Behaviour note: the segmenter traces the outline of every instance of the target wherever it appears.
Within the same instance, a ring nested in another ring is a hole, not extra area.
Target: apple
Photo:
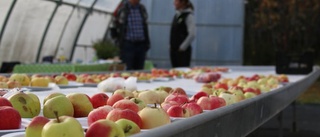
[[[226,104],[225,100],[219,97],[210,95],[209,97],[206,96],[200,97],[198,101],[197,102],[198,105],[204,110],[212,110],[226,105]]]
[[[228,86],[226,83],[217,82],[214,86],[214,89],[218,89],[222,88],[223,89],[228,90],[229,87]]]
[[[141,129],[140,128],[137,124],[130,120],[126,119],[120,119],[115,122],[120,128],[121,126],[121,128],[124,132],[125,136],[129,136],[140,132]]]
[[[23,86],[29,86],[30,82],[30,78],[25,74],[16,73],[12,74],[9,78],[9,81],[16,81],[21,82],[19,83]]]
[[[49,83],[55,83],[55,80],[53,76],[45,76],[43,77],[49,81]]]
[[[136,104],[138,105],[139,109],[139,111],[143,109],[143,108],[147,106],[146,103],[144,103],[141,99],[135,98],[131,98],[130,101],[132,101]]]
[[[179,87],[176,87],[178,88],[174,88],[173,91],[172,89],[170,93],[172,94],[175,93],[180,94],[187,95],[185,90]]]
[[[46,101],[54,97],[59,96],[67,96],[65,94],[58,92],[55,92],[51,93],[44,98],[43,103],[44,105],[46,102]]]
[[[106,105],[104,106],[102,106],[97,108],[93,110],[88,114],[88,118],[87,121],[89,126],[96,121],[102,119],[106,119],[107,116],[110,111],[114,109],[112,106]]]
[[[257,96],[258,95],[253,92],[245,92],[244,95],[245,99],[247,99],[252,98]]]
[[[236,103],[237,98],[231,93],[229,92],[221,92],[219,95],[219,97],[224,99],[226,103],[226,105],[230,105]]]
[[[30,84],[30,86],[37,87],[48,87],[50,81],[48,79],[41,77],[34,77],[36,78],[32,78]]]
[[[168,93],[170,93],[173,89],[173,88],[165,86],[161,86],[155,89],[156,91],[159,90],[163,90],[167,92]]]
[[[70,116],[74,116],[74,109],[73,105],[69,99],[65,96],[61,96],[61,95],[52,98],[46,101],[44,105],[43,106],[43,115],[48,118],[55,118],[55,112],[58,112],[58,116],[64,116],[62,115]]]
[[[0,82],[0,88],[4,89],[8,89],[8,84],[5,82]]]
[[[97,93],[93,95],[93,97],[92,95],[90,99],[93,106],[93,108],[97,108],[101,106],[107,105],[107,100],[108,102],[109,96],[107,94],[103,93]]]
[[[203,91],[200,91],[198,92],[191,97],[190,100],[195,101],[196,102],[200,97],[204,96],[208,96],[209,94],[208,93]]]
[[[55,79],[55,83],[59,85],[68,85],[69,82],[67,78],[63,76],[56,76]]]
[[[182,108],[186,109],[189,113],[189,115],[190,117],[198,114],[203,113],[203,110],[200,105],[199,105],[195,102],[190,102],[185,104],[184,105],[183,103]]]
[[[95,122],[90,126],[86,132],[86,137],[125,137],[125,134],[122,128],[117,124],[113,121],[105,119],[102,120],[102,119]]]
[[[1,119],[0,126],[0,130],[17,129],[19,129],[21,124],[21,117],[18,111],[13,108],[14,107],[6,106],[0,106],[0,121]]]
[[[78,120],[77,121],[74,117],[66,116],[62,116],[58,117],[58,114],[59,113],[55,112],[56,116],[56,119],[53,119],[49,121],[49,122],[45,124],[42,130],[41,136],[44,137],[84,137],[84,132],[81,125]]]
[[[160,98],[159,94],[154,91],[150,90],[145,90],[147,91],[143,91],[138,94],[138,98],[140,99],[147,104],[161,103],[160,102]]]
[[[179,105],[175,105],[170,107],[169,108],[167,111],[168,115],[171,117],[189,117],[190,115],[190,114],[189,110],[186,109]]]
[[[168,93],[164,90],[157,90],[155,91],[158,95],[159,93],[159,103],[160,103],[164,102],[165,98],[170,94]]]
[[[0,106],[8,106],[13,107],[11,103],[8,99],[1,96],[0,97]]]
[[[26,128],[25,133],[25,137],[41,137],[42,130],[45,124],[49,122],[50,120],[47,118],[43,116],[37,116],[33,118]]]
[[[69,73],[64,76],[69,80],[67,81],[76,81],[77,80],[77,76],[75,74]]]
[[[71,102],[73,106],[74,110],[74,117],[87,117],[89,113],[93,110],[93,106],[90,100],[90,96],[89,98],[86,94],[80,93],[71,93],[65,96],[71,101]]]
[[[113,104],[115,105],[111,106],[114,108],[123,109],[129,109],[137,113],[139,110],[139,106],[134,102],[130,100],[126,99],[121,99],[123,100],[120,100]]]
[[[166,103],[166,101],[160,104],[160,105],[162,109],[165,109],[163,110],[167,112],[168,109],[172,106],[177,105],[181,105],[181,104],[174,101],[167,101]]]
[[[21,88],[21,83],[18,81],[13,80],[12,82],[11,80],[7,82],[7,85],[9,89],[16,88]]]
[[[189,102],[189,100],[188,96],[187,96],[183,94],[172,93],[174,94],[170,94],[166,97],[164,102],[174,101],[178,103],[179,104],[183,104],[187,102]]]
[[[248,88],[244,88],[243,91],[244,93],[248,92],[252,92],[256,94],[256,95],[260,95],[261,93],[260,89],[258,88],[246,87]]]
[[[142,120],[142,128],[140,129],[150,129],[165,125],[171,123],[170,117],[166,111],[163,110],[165,109],[154,107],[145,107],[145,108],[138,112],[138,113]]]
[[[118,120],[122,118],[130,120],[134,122],[141,128],[142,126],[142,121],[139,115],[135,112],[129,109],[114,109],[110,111],[107,116],[106,119],[116,122]]]
[[[116,90],[115,90],[113,94],[120,94],[124,97],[134,97],[134,95],[131,91],[124,89],[118,89]]]
[[[32,118],[38,115],[40,111],[37,105],[33,99],[28,95],[22,92],[18,92],[8,97],[8,99],[11,103],[14,108],[19,112],[22,118]]]
[[[113,94],[107,101],[107,105],[113,106],[113,104],[120,100],[124,99],[124,97],[120,94]]]
[[[25,94],[26,94],[33,99],[34,103],[36,107],[35,111],[36,110],[38,110],[35,115],[39,115],[41,109],[41,105],[39,97],[35,94],[29,91],[26,91]]]

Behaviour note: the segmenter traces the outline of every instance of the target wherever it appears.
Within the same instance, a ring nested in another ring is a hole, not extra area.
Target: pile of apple
[[[26,75],[28,74],[15,73],[9,76],[11,77],[8,78],[4,76],[0,76],[0,88],[7,89],[17,88],[21,88],[22,86],[41,87],[48,87],[48,86],[50,82],[58,84],[64,85],[68,84],[68,79],[65,77],[61,75],[57,75],[53,76],[49,75],[45,75],[35,74],[31,76]]]
[[[278,88],[279,84],[282,82],[288,82],[289,80],[287,76],[283,74],[281,75],[269,75],[269,76],[254,74],[254,75],[247,77],[241,75],[234,79],[229,78],[225,78],[220,80],[217,82],[213,82],[204,84],[199,92],[204,92],[210,95],[216,96],[222,98],[226,101],[226,105],[228,105],[236,103],[242,100],[254,97],[261,94],[261,93],[265,93],[270,91],[273,89]]]

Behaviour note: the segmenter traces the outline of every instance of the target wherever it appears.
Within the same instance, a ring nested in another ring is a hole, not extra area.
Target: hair
[[[193,5],[190,1],[191,0],[178,0],[181,2],[186,4],[186,8],[192,8],[190,9],[194,10],[194,6]]]

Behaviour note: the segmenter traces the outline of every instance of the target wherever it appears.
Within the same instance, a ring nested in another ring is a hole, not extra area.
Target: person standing
[[[174,4],[176,11],[176,13],[173,19],[173,21],[171,25],[170,42],[170,56],[171,64],[173,68],[178,67],[190,67],[191,58],[192,50],[191,44],[195,37],[195,31],[196,31],[194,18],[193,14],[194,8],[192,3],[188,0],[174,0]]]
[[[120,49],[120,58],[126,65],[127,70],[139,70],[143,69],[147,51],[149,50],[150,46],[149,34],[148,30],[147,21],[148,15],[146,9],[144,5],[140,3],[140,0],[127,0],[122,3],[115,14],[114,19],[113,26],[114,30],[111,30],[111,36],[116,39]]]

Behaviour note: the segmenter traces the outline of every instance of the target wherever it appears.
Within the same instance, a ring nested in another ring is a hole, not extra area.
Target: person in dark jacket
[[[194,18],[193,13],[194,8],[193,7],[192,3],[188,0],[174,0],[174,5],[176,9],[176,13],[173,19],[172,26],[171,24],[170,43],[170,54],[171,64],[173,68],[178,67],[190,67],[191,57],[192,53],[192,49],[191,44],[195,37],[195,31],[196,31]]]
[[[140,0],[129,0],[123,2],[120,6],[115,14],[113,24],[113,30],[111,30],[111,34],[114,39],[115,37],[120,49],[120,58],[126,65],[127,70],[139,70],[143,69],[145,60],[146,58],[146,54],[150,47],[150,43],[148,31],[147,21],[148,15],[145,6],[140,3]]]

